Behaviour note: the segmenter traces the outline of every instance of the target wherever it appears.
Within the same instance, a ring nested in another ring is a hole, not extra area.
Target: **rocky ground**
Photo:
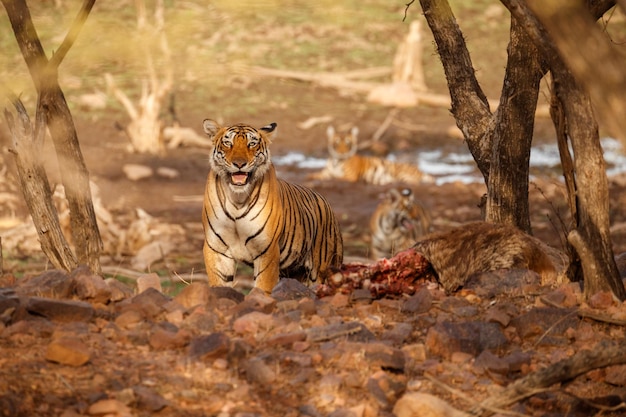
[[[255,290],[246,293],[230,288],[210,288],[200,281],[187,285],[175,297],[164,293],[157,274],[142,275],[133,286],[80,269],[69,274],[55,270],[18,280],[6,273],[0,289],[0,410],[4,416],[356,416],[462,416],[471,410],[477,414],[556,416],[623,415],[626,398],[626,364],[598,368],[586,359],[587,369],[568,366],[545,386],[532,384],[539,371],[561,366],[569,358],[616,349],[621,353],[609,363],[624,363],[626,308],[604,293],[583,304],[578,284],[567,284],[554,288],[542,287],[537,275],[524,269],[480,274],[457,293],[447,296],[433,283],[425,283],[404,297],[374,299],[366,289],[317,299],[313,291],[292,280],[283,280],[270,296]],[[528,378],[530,393],[515,400],[502,389],[521,378]]]

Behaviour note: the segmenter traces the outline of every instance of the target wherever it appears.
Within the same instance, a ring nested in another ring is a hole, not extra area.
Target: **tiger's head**
[[[225,182],[229,185],[231,190],[237,193],[247,193],[254,183],[262,178],[271,166],[270,158],[269,145],[277,127],[277,123],[271,123],[259,129],[254,128],[248,125],[238,124],[231,126],[223,127],[213,120],[207,119],[203,121],[203,128],[206,134],[212,138],[213,144],[212,154],[209,162],[212,170]]]
[[[387,197],[391,209],[389,214],[393,216],[393,223],[396,227],[404,230],[410,234],[421,234],[426,232],[426,230],[421,230],[423,227],[423,210],[415,200],[413,192],[410,188],[392,188],[389,192]]]
[[[356,126],[347,132],[340,133],[335,130],[333,126],[329,126],[327,129],[328,147],[329,154],[333,160],[344,160],[350,158],[357,152],[358,138],[358,134],[359,130]]]

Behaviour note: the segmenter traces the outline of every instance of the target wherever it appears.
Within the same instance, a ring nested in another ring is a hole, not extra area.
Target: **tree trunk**
[[[463,133],[476,163],[484,178],[488,189],[486,220],[493,222],[510,224],[530,233],[528,189],[529,162],[536,106],[540,81],[545,71],[541,67],[537,52],[530,39],[516,22],[512,20],[508,62],[499,106],[495,115],[491,113],[487,99],[476,80],[472,63],[461,32],[446,0],[419,0],[434,37],[447,79],[452,102],[452,111],[458,126]]]
[[[88,265],[93,272],[99,273],[101,269],[99,256],[102,244],[98,229],[90,191],[89,176],[80,148],[72,116],[62,91],[58,83],[58,67],[70,47],[95,0],[85,0],[79,13],[62,45],[54,56],[48,61],[35,29],[25,0],[1,0],[7,12],[18,43],[38,92],[41,104],[58,157],[61,175],[69,205],[71,220],[72,237],[79,263]]]
[[[508,53],[508,58],[500,104],[495,116],[496,119],[488,184],[488,196],[486,208],[486,220],[496,223],[502,223],[516,226],[527,233],[531,232],[528,195],[529,175],[529,164],[534,125],[534,116],[537,103],[539,87],[544,72],[541,67],[539,56],[531,40],[525,33],[520,25],[512,17]]]
[[[576,216],[574,228],[568,235],[568,240],[576,250],[581,259],[584,278],[584,295],[588,297],[600,291],[610,291],[621,300],[626,299],[626,292],[614,259],[609,228],[608,180],[606,176],[606,169],[597,126],[589,97],[567,69],[564,66],[552,69],[555,89],[554,93],[564,112],[569,136],[574,154]]]

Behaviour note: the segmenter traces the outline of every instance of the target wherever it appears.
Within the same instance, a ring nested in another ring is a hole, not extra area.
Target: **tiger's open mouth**
[[[244,172],[239,171],[231,174],[231,183],[235,185],[242,186],[247,184],[249,176],[249,174]]]
[[[408,230],[412,230],[414,228],[414,224],[408,219],[404,218],[405,219],[402,219],[401,223],[404,228]]]

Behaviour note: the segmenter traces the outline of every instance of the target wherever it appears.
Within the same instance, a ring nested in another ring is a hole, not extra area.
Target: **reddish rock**
[[[267,386],[277,380],[277,374],[274,368],[276,367],[268,366],[261,358],[251,358],[243,363],[242,369],[244,370],[247,380],[252,383],[257,383],[263,386]]]
[[[149,338],[149,344],[153,349],[158,350],[174,349],[186,346],[191,338],[190,332],[186,330],[172,331],[159,328],[152,333]]]
[[[148,273],[150,274],[145,274],[138,277],[136,282],[137,286],[137,291],[139,294],[149,289],[153,289],[159,292],[162,292],[161,279],[156,273]]]
[[[90,321],[94,314],[94,310],[91,304],[82,301],[66,300],[61,300],[39,297],[32,297],[28,299],[25,308],[29,313],[39,315],[47,318],[53,321],[65,322],[74,321]]]
[[[501,330],[499,325],[494,323],[474,322],[455,323],[449,322],[443,322],[435,325],[429,329],[426,339],[426,345],[430,353],[436,355],[446,358],[450,358],[453,352],[459,351],[476,355],[487,349],[500,349],[506,346],[508,342]]]
[[[75,338],[62,337],[54,340],[48,345],[46,352],[45,359],[49,361],[72,366],[81,366],[85,364],[89,361],[91,354],[88,347],[81,341]]]
[[[544,307],[538,307],[516,317],[511,320],[510,326],[516,329],[519,336],[523,339],[528,339],[540,337],[543,344],[561,343],[558,339],[563,338],[565,333],[568,328],[576,329],[580,321],[571,309]]]
[[[189,344],[188,353],[192,358],[204,360],[224,356],[229,352],[231,345],[231,339],[224,333],[220,332],[198,337],[192,339]]]
[[[70,276],[73,281],[74,289],[74,293],[81,299],[96,303],[107,304],[111,299],[111,290],[102,277],[97,275],[92,274],[89,268],[85,266],[83,266],[74,270]]]
[[[205,305],[209,303],[212,298],[212,294],[207,283],[199,282],[194,282],[186,286],[175,296],[174,300],[186,308],[191,308],[200,305]]]
[[[618,365],[614,366],[606,367],[606,373],[605,382],[609,384],[618,386],[622,387],[626,386],[626,365]]]
[[[18,285],[14,288],[19,295],[33,295],[49,298],[61,299],[70,297],[72,293],[73,287],[72,281],[66,271],[51,270],[45,272],[40,275],[32,277],[26,277],[18,281]]]
[[[433,301],[433,297],[430,291],[426,288],[420,288],[415,294],[410,297],[404,302],[402,306],[401,311],[406,313],[419,314],[427,312],[431,309]]]
[[[309,298],[311,299],[315,297],[315,293],[312,289],[296,279],[284,278],[279,280],[279,281],[272,291],[271,296],[278,301],[289,300],[298,300],[304,298]]]

